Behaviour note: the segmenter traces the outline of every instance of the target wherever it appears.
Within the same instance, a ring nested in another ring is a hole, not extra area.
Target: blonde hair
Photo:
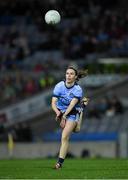
[[[78,70],[76,67],[70,66],[69,65],[67,69],[73,69],[74,70],[77,77],[76,81],[78,81],[82,78],[86,77],[88,74],[88,69],[82,70]]]

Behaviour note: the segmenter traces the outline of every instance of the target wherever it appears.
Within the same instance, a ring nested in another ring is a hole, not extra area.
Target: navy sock
[[[64,159],[63,158],[59,158],[58,161],[59,164],[62,165],[64,161]]]

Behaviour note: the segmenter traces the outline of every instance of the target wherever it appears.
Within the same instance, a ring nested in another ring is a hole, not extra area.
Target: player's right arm
[[[57,102],[59,98],[61,92],[61,88],[62,82],[59,82],[55,87],[53,91],[52,101],[51,104],[53,110],[56,114],[56,120],[58,120],[58,119],[61,114],[62,113],[58,110],[57,106]]]
[[[58,100],[58,98],[56,97],[52,97],[52,100],[51,105],[53,110],[56,114],[56,116],[59,116],[60,114],[60,112],[57,107],[56,104]]]

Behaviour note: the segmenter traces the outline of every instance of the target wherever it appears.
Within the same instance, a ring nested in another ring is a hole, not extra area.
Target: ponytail
[[[84,69],[86,70],[78,70],[77,81],[78,81],[82,78],[86,77],[88,74],[88,69]]]

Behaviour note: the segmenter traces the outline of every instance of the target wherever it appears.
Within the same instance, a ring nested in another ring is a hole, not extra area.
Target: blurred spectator
[[[39,80],[39,85],[41,90],[45,88],[47,84],[46,85],[46,81],[45,77],[42,76]]]
[[[28,123],[24,122],[24,123],[17,124],[16,123],[14,127],[12,127],[15,133],[14,140],[17,142],[31,142],[32,140],[32,132],[30,127]]]
[[[16,91],[17,97],[20,97],[21,98],[23,94],[23,81],[22,76],[18,74],[19,75],[16,75],[15,83],[14,83]]]
[[[90,156],[90,154],[89,150],[85,149],[84,148],[81,154],[81,158],[89,158]]]
[[[4,87],[3,96],[5,97],[3,97],[5,101],[8,101],[6,102],[11,101],[11,102],[15,101],[16,97],[16,92],[14,86],[13,87],[12,82],[10,78],[8,77],[6,77],[4,81]]]
[[[97,104],[97,110],[100,112],[98,113],[104,114],[107,110],[108,106],[108,102],[107,102],[106,98],[102,97],[104,98],[101,98]]]
[[[36,64],[34,68],[34,72],[36,73],[40,72],[44,70],[44,68],[42,64]]]
[[[115,95],[113,96],[111,101],[113,106],[115,110],[115,113],[118,114],[122,114],[124,111],[123,105],[122,104],[118,97]]]
[[[30,127],[27,123],[23,123],[21,128],[22,130],[22,134],[23,142],[31,142],[32,140],[32,132]]]
[[[88,117],[93,117],[99,119],[100,119],[104,116],[110,116],[108,117],[123,113],[124,111],[124,110],[123,106],[121,102],[118,98],[117,96],[112,96],[108,97],[106,96],[102,98],[97,101],[94,102],[96,103],[90,103],[88,106]]]
[[[28,79],[27,80],[27,81],[25,85],[24,90],[26,95],[32,95],[38,92],[38,87],[35,81],[33,80],[35,79],[30,78]]]

